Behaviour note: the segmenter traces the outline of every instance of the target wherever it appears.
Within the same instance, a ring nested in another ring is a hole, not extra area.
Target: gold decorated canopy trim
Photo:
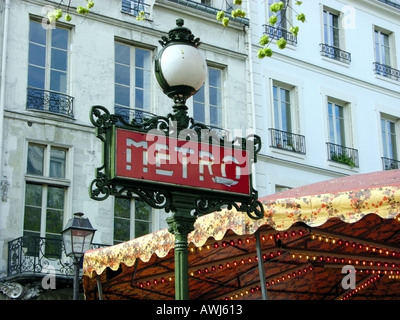
[[[252,220],[244,213],[234,210],[224,210],[205,215],[197,219],[195,225],[195,230],[189,234],[188,241],[198,247],[202,246],[210,237],[220,241],[230,229],[238,235],[247,235],[254,234],[262,225],[267,225],[278,231],[286,230],[297,222],[302,222],[311,227],[321,226],[330,218],[338,218],[347,223],[354,223],[368,214],[376,214],[385,219],[395,218],[400,213],[400,189],[396,186],[388,186],[369,189],[365,189],[333,193],[320,194],[308,196],[262,201],[265,212],[264,218],[260,220]],[[107,267],[116,271],[122,263],[129,267],[133,265],[138,258],[145,262],[149,261],[153,253],[161,258],[166,256],[170,250],[174,248],[175,238],[166,228],[157,232],[110,247],[89,251],[85,255],[83,267],[84,275],[93,277],[94,273],[100,275]]]

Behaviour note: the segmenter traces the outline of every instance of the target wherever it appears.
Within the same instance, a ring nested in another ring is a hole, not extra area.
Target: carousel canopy
[[[265,284],[268,299],[328,300],[337,299],[399,299],[400,257],[400,222],[398,217],[400,212],[400,170],[392,170],[365,174],[354,175],[312,184],[271,195],[260,199],[265,209],[264,219],[252,220],[246,214],[232,210],[224,210],[199,217],[195,224],[195,230],[189,234],[189,299],[210,300],[262,299],[261,284]],[[175,296],[174,281],[174,236],[165,229],[118,245],[86,252],[83,267],[83,285],[86,299],[136,299],[173,300]],[[260,282],[258,262],[261,257],[265,274],[264,282]],[[354,283],[344,281],[349,272],[355,272]],[[261,256],[257,254],[257,244],[261,251]]]

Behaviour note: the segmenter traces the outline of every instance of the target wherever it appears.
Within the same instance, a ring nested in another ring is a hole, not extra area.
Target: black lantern
[[[67,256],[72,256],[78,258],[82,257],[87,250],[89,250],[96,230],[93,228],[88,218],[83,218],[83,213],[79,212],[74,214],[74,218],[70,219],[67,224],[65,228],[61,233],[63,238],[64,245]]]
[[[67,256],[72,256],[74,261],[74,269],[73,296],[73,300],[79,300],[79,277],[80,261],[86,251],[89,250],[96,230],[93,228],[88,218],[83,218],[83,213],[79,212],[74,214],[74,218],[70,219],[67,224],[65,228],[61,233],[63,240],[65,251]]]

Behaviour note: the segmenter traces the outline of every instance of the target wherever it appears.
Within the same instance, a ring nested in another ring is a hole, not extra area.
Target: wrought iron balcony
[[[156,115],[146,111],[142,109],[137,109],[129,108],[125,107],[115,106],[115,114],[120,115],[122,120],[121,122],[117,123],[117,125],[130,124],[139,125],[144,123],[145,121],[150,119],[156,116]]]
[[[74,268],[71,260],[65,256],[65,252],[62,239],[47,238],[27,236],[24,236],[8,242],[8,265],[7,276],[10,277],[31,276],[39,276],[49,273],[49,268],[53,273],[54,271],[56,276],[65,277],[73,276],[74,272]],[[106,245],[96,244],[92,244],[92,249],[103,247]]]
[[[340,145],[335,144],[328,142],[327,141],[328,159],[328,160],[350,166],[352,168],[356,167],[358,168],[359,167],[358,156],[358,150],[356,149],[350,148]]]
[[[374,62],[374,68],[375,74],[376,74],[393,79],[399,81],[400,81],[400,70],[398,70],[386,65],[378,63],[379,62]]]
[[[342,50],[336,47],[321,43],[320,45],[321,51],[321,55],[327,57],[331,58],[338,61],[346,63],[350,63],[351,61],[351,53]]]
[[[70,96],[57,92],[52,91],[33,88],[27,88],[27,103],[26,108],[30,110],[36,110],[66,116],[73,118],[73,104],[74,98]]]
[[[302,154],[306,154],[306,150],[305,137],[302,135],[295,134],[271,128],[269,130],[271,139],[270,143],[270,147],[277,148],[285,150]]]
[[[264,33],[274,39],[277,39],[284,38],[287,42],[288,43],[292,45],[297,45],[297,36],[283,28],[278,28],[268,25],[262,25],[265,29]]]
[[[400,9],[400,3],[398,1],[396,2],[392,0],[377,0],[379,1],[386,4],[398,9]]]
[[[399,169],[400,167],[400,161],[397,160],[384,157],[382,157],[383,169],[386,170]]]
[[[188,0],[167,0],[169,1],[186,6],[186,7],[195,9],[212,15],[215,17],[216,15],[221,9],[206,5],[199,2]],[[235,18],[230,15],[231,10],[232,12],[232,7],[230,7],[227,3],[224,9],[226,16],[229,16],[229,18],[246,26],[250,25],[249,19],[241,17],[235,17]]]
[[[137,16],[141,16],[141,12],[143,12],[145,17],[145,19],[149,19],[151,6],[147,4],[145,0],[122,0],[122,6],[121,11],[125,13],[127,13],[137,17]]]

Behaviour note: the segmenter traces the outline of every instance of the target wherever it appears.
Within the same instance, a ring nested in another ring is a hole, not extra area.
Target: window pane
[[[31,64],[43,67],[45,66],[45,56],[46,50],[45,46],[30,43],[29,48],[29,64]]]
[[[219,128],[222,124],[221,120],[222,118],[222,113],[221,108],[215,107],[210,107],[210,122],[212,125],[219,126]]]
[[[216,106],[217,106],[221,105],[220,94],[220,92],[218,88],[210,87],[210,104]]]
[[[67,89],[67,75],[66,73],[53,70],[51,72],[51,79],[50,90],[63,93],[66,93]]]
[[[131,224],[127,223],[127,220],[114,217],[114,242],[120,242],[130,240],[130,225]]]
[[[31,87],[40,89],[44,89],[45,85],[45,69],[43,68],[35,67],[30,65],[28,69],[28,86]]]
[[[55,234],[60,233],[63,229],[63,211],[59,210],[55,210],[49,209],[47,210],[46,219],[46,232]]]
[[[29,41],[33,42],[44,45],[46,44],[46,30],[42,27],[41,23],[33,21],[30,21]]]
[[[43,175],[44,163],[44,147],[39,146],[29,145],[28,148],[28,153],[27,172],[28,174],[41,175]]]
[[[130,64],[130,47],[128,46],[117,43],[115,45],[115,61],[118,63],[124,64],[129,66]]]
[[[63,71],[67,71],[67,52],[65,51],[60,50],[56,49],[52,49],[51,54],[52,52],[51,59],[51,68]]]
[[[135,86],[139,88],[143,88],[144,86],[144,70],[140,69],[136,69],[135,74]]]
[[[26,184],[25,199],[24,227],[24,230],[28,230],[33,231],[40,232],[41,216],[42,194],[42,186],[33,184]]]
[[[137,108],[144,109],[144,91],[139,89],[136,89],[135,92],[135,103],[134,108]]]
[[[42,201],[42,186],[40,185],[26,183],[25,200],[25,205],[32,206],[41,207]]]
[[[136,221],[135,224],[135,236],[136,238],[147,234],[150,233],[150,227],[148,222],[138,221]]]
[[[221,71],[216,69],[210,68],[209,69],[209,82],[210,86],[219,87],[221,87]]]
[[[49,185],[48,189],[47,202],[47,206],[48,208],[64,210],[64,191],[65,189],[62,187],[50,187]]]
[[[114,206],[114,216],[117,217],[123,218],[130,219],[130,205],[131,199],[121,198],[116,197],[115,199]]]
[[[137,200],[135,203],[135,219],[138,220],[143,220],[150,221],[151,219],[151,214],[152,210],[150,206],[145,203],[145,202]]]
[[[115,67],[115,82],[119,84],[123,84],[129,86],[130,82],[130,68],[124,65],[116,64]]]
[[[138,49],[138,47],[135,51],[135,66],[139,68],[147,69],[148,71],[151,67],[150,62],[150,53],[148,50]]]
[[[68,30],[64,29],[56,28],[57,29],[52,29],[52,47],[54,47],[66,50],[68,49]]]
[[[115,85],[115,103],[124,106],[129,107],[129,100],[130,102],[129,95],[130,97],[129,91],[130,93],[129,87],[127,87],[119,85]]]
[[[194,107],[193,114],[194,119],[199,122],[205,123],[205,108],[204,104],[194,103]]]
[[[59,178],[65,178],[65,170],[66,156],[66,152],[67,151],[59,149],[53,148],[51,149],[50,158],[50,177]]]

